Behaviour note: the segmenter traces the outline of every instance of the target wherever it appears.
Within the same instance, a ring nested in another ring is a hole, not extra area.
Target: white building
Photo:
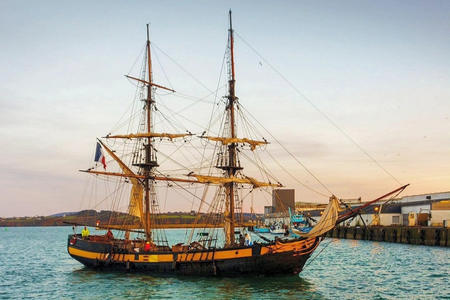
[[[356,226],[365,224],[368,225],[380,225],[384,226],[395,225],[413,226],[417,225],[432,226],[443,226],[450,227],[450,192],[442,192],[440,193],[435,193],[407,196],[387,202],[379,202],[367,207],[361,215],[349,220],[342,225]],[[320,211],[309,211],[312,218],[318,220],[320,217]],[[360,204],[351,206],[359,206]]]

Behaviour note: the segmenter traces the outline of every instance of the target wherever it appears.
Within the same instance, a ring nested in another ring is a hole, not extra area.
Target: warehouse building
[[[450,192],[443,192],[439,193],[433,193],[407,196],[387,202],[379,202],[367,208],[361,216],[349,221],[343,225],[355,226],[362,225],[379,225],[386,226],[393,225],[414,226],[418,225],[427,226],[443,226],[450,227]],[[320,217],[320,211],[319,214],[315,218]]]
[[[295,209],[295,189],[274,189],[272,192],[272,206],[264,206],[265,225],[269,225],[277,223],[280,224],[289,224],[289,210],[294,213]]]
[[[386,202],[381,201],[370,206],[364,210],[363,214],[340,225],[343,226],[354,226],[373,225],[389,226],[392,225],[415,226],[419,225],[424,226],[441,226],[450,227],[450,192],[441,192],[437,193],[432,193],[406,196]],[[293,211],[299,212],[309,216],[316,220],[320,219],[321,213],[327,204],[319,204],[304,202],[293,203],[295,194],[294,190],[280,190],[274,190],[272,197],[272,206],[265,206],[265,224],[272,224],[275,222],[281,222],[285,224],[289,224],[289,220],[288,207]],[[355,207],[362,205],[361,198],[340,200],[350,206]]]

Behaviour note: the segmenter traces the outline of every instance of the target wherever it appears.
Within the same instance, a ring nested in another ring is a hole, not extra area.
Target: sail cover
[[[325,209],[322,216],[318,222],[308,233],[304,233],[296,229],[292,229],[293,233],[294,233],[302,237],[308,238],[320,236],[324,234],[333,228],[334,228],[338,218],[338,213],[340,209],[339,202],[337,198],[334,195],[330,197],[330,201],[328,205]]]

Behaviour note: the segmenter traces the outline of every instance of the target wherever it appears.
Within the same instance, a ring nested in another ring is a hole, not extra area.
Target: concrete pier
[[[404,226],[378,226],[356,227],[347,227],[339,226],[327,233],[327,237],[374,241],[400,243],[420,245],[450,247],[449,236],[450,238],[450,228],[436,227],[428,227],[416,226],[412,227]]]

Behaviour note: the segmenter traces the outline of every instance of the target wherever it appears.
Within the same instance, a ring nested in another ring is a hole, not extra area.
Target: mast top
[[[234,41],[232,23],[232,13],[230,8],[229,13],[229,40],[230,46],[229,44],[230,50],[230,54],[231,74],[231,79],[233,82],[233,90],[234,88],[235,75],[234,62]],[[234,90],[231,94],[231,90],[230,93],[231,95],[232,93],[234,98]]]

